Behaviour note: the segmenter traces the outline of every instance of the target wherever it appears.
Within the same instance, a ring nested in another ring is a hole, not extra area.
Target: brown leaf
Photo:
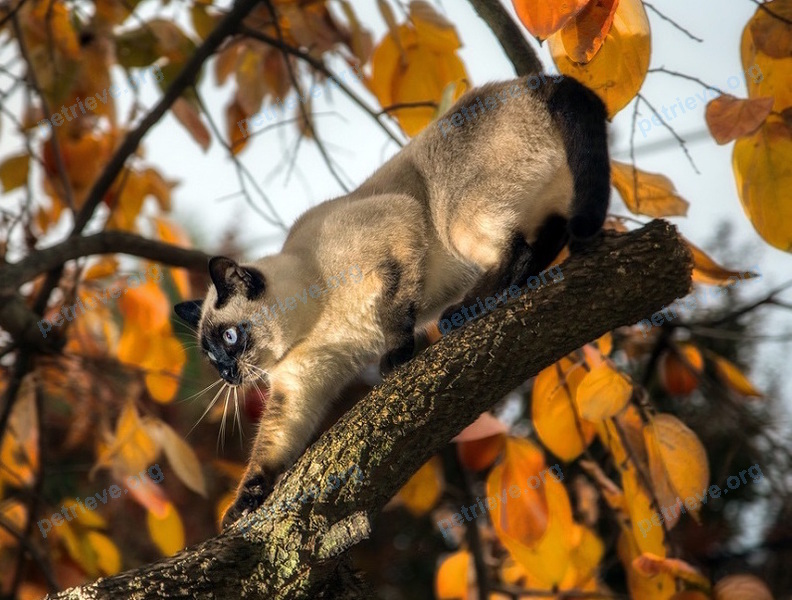
[[[26,184],[28,177],[30,156],[26,154],[19,155],[10,157],[0,164],[0,183],[3,191],[7,193]]]
[[[678,559],[665,558],[649,553],[644,553],[633,560],[633,567],[642,575],[646,577],[652,577],[661,573],[665,573],[681,579],[701,588],[708,589],[710,586],[709,580],[704,577],[698,570],[686,562]]]
[[[706,110],[706,121],[712,135],[718,144],[722,145],[739,138],[751,135],[759,129],[773,109],[774,97],[763,97],[752,99],[739,99],[730,95],[725,95],[717,98],[708,103]]]
[[[208,150],[211,142],[211,137],[208,130],[203,123],[197,110],[185,99],[181,97],[176,100],[172,106],[172,110],[174,115],[177,119],[204,151]]]
[[[752,575],[741,574],[739,575],[731,575],[719,580],[713,591],[713,596],[714,600],[773,600],[772,594],[766,585],[758,578]]]
[[[759,10],[749,23],[750,32],[757,49],[772,58],[780,59],[792,57],[792,25],[775,16],[777,15],[792,22],[792,2],[773,2],[772,14],[764,10]]]

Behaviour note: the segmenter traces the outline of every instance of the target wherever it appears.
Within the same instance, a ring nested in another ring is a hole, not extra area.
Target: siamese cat
[[[233,503],[224,517],[224,527],[256,509],[271,491],[277,478],[304,451],[339,390],[373,360],[380,358],[383,374],[413,357],[415,328],[473,303],[476,297],[517,284],[547,267],[569,240],[587,240],[601,230],[609,204],[610,180],[605,107],[596,94],[572,78],[543,75],[484,85],[465,93],[441,119],[429,126],[354,191],[311,208],[294,223],[280,253],[242,264],[221,256],[209,260],[210,285],[205,299],[177,304],[175,312],[196,329],[201,348],[228,386],[269,386],[269,393],[248,466]],[[353,264],[363,272],[360,281],[322,290],[322,283],[341,277]]]

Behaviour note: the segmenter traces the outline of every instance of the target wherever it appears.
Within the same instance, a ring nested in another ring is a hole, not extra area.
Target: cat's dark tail
[[[573,239],[584,239],[592,237],[602,228],[607,212],[611,186],[607,133],[607,113],[605,105],[594,92],[573,78],[565,76],[562,80],[547,84],[546,100],[549,111],[562,135],[567,155],[568,164],[574,178],[574,194],[572,215],[569,221],[568,230]]]

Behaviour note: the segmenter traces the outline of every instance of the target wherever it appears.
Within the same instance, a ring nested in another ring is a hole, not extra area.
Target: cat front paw
[[[254,512],[264,501],[272,491],[274,484],[274,478],[268,476],[262,473],[259,473],[246,479],[238,491],[235,500],[227,510],[222,520],[222,527],[225,529],[238,520]]]

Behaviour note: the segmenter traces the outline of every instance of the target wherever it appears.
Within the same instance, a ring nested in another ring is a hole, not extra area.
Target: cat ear
[[[199,323],[202,308],[203,300],[193,300],[179,303],[174,306],[174,310],[179,317],[193,327],[197,327]]]
[[[209,260],[209,272],[218,296],[216,308],[220,308],[233,294],[241,292],[250,300],[256,299],[263,294],[266,288],[265,276],[257,269],[239,266],[233,259],[221,256],[215,256]]]

